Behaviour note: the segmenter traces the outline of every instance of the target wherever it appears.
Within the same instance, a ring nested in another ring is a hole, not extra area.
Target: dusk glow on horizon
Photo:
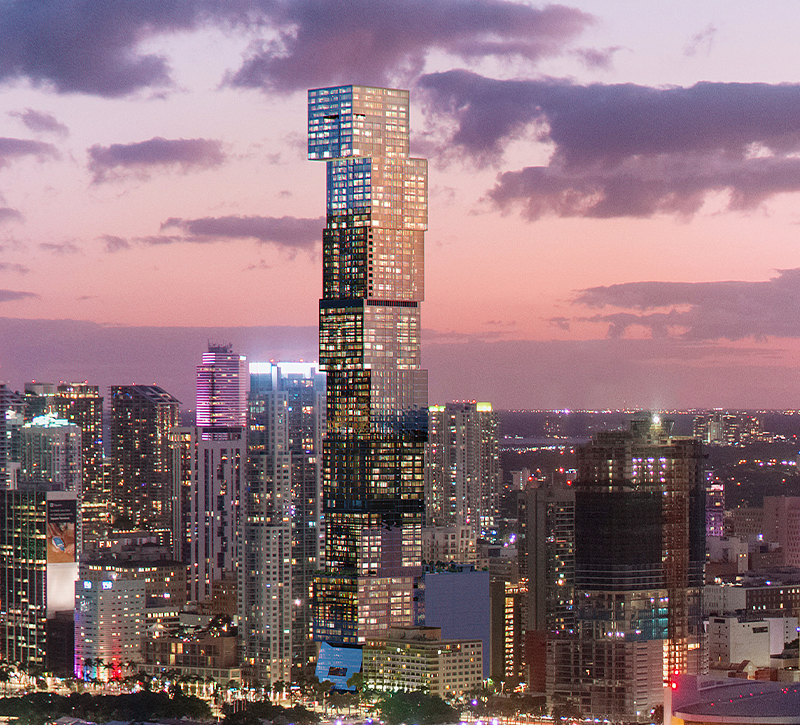
[[[0,381],[20,390],[26,380],[156,383],[193,408],[195,369],[210,340],[224,340],[250,361],[316,360],[326,168],[306,160],[307,89],[348,83],[409,89],[411,101],[411,155],[429,161],[428,225],[425,240],[422,365],[429,370],[430,403],[474,398],[504,408],[704,407],[795,408],[800,387],[800,212],[800,95],[795,36],[800,6],[721,1],[660,4],[582,0],[557,6],[504,0],[348,1],[183,0],[68,3],[5,3],[0,10],[0,94]]]

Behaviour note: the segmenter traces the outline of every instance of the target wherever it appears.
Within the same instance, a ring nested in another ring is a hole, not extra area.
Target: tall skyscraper
[[[79,502],[81,515],[82,540],[84,549],[94,548],[100,541],[105,541],[109,523],[108,501],[109,497],[108,483],[103,468],[104,451],[103,446],[103,398],[99,393],[98,386],[81,383],[59,383],[54,400],[55,411],[59,417],[76,424],[81,430],[81,444],[83,475]]]
[[[243,545],[244,564],[240,576],[241,628],[244,663],[260,680],[289,680],[289,666],[306,664],[316,650],[311,635],[312,578],[319,567],[320,539],[321,449],[325,426],[325,376],[318,372],[316,363],[250,363],[250,374],[247,490],[244,496]]]
[[[420,369],[420,309],[424,285],[424,234],[427,224],[427,160],[409,157],[409,91],[358,86],[342,86],[308,91],[308,158],[327,162],[327,221],[323,236],[323,293],[320,302],[320,365],[327,375],[327,431],[323,455],[323,509],[325,521],[325,572],[315,583],[314,637],[327,643],[362,644],[368,633],[388,630],[389,624],[413,624],[413,579],[421,573],[421,527],[423,511],[424,448],[427,437],[427,372]]]
[[[197,368],[196,395],[196,426],[206,428],[242,428],[246,426],[247,367],[246,358],[232,351],[232,345],[214,345],[209,343],[207,352],[202,355],[202,362]]]
[[[189,565],[189,599],[200,602],[210,600],[214,583],[224,579],[232,583],[236,581],[240,564],[240,544],[241,500],[246,469],[246,358],[232,351],[232,345],[218,346],[210,345],[197,369],[197,426],[190,428],[178,428],[172,431],[174,463],[175,488],[178,492],[178,530],[184,532],[174,551]]]
[[[175,496],[173,470],[173,457],[170,434],[173,428],[179,425],[179,401],[161,388],[153,385],[125,385],[111,387],[111,415],[110,448],[112,461],[111,508],[114,526],[118,528],[147,530],[157,534],[162,545],[172,546],[176,524],[173,518],[174,511],[173,502]]]
[[[520,575],[527,583],[528,596],[525,610],[526,658],[528,683],[531,690],[541,692],[546,691],[546,675],[555,669],[553,639],[574,636],[575,628],[575,487],[554,483],[530,482],[518,496],[518,542]]]
[[[629,431],[602,431],[578,452],[575,492],[575,636],[555,639],[556,679],[548,684],[548,695],[574,700],[580,709],[596,716],[625,719],[648,717],[650,709],[662,702],[664,683],[676,674],[701,673],[707,666],[701,622],[701,601],[705,556],[705,494],[701,445],[696,439],[671,436],[671,422],[656,417],[633,420]]]
[[[425,474],[425,509],[427,526],[449,526],[468,527],[476,538],[490,537],[499,511],[501,476],[499,460],[498,419],[490,403],[467,401],[429,407],[429,428]]]

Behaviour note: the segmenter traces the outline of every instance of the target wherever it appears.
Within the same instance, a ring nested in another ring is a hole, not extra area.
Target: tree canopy
[[[377,709],[382,719],[391,725],[439,725],[443,723],[450,723],[459,721],[459,713],[438,696],[428,694],[420,691],[414,692],[400,692],[383,694],[378,700]]]

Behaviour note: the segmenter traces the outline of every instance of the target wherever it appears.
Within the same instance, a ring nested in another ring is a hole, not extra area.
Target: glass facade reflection
[[[323,233],[323,294],[320,303],[320,366],[327,374],[327,434],[323,454],[323,509],[326,527],[325,572],[316,583],[315,637],[326,642],[363,643],[367,633],[386,628],[389,623],[411,623],[411,588],[420,569],[424,447],[427,437],[427,372],[420,369],[420,308],[424,287],[424,234],[427,224],[427,161],[409,157],[409,93],[403,90],[353,86],[309,90],[309,159],[327,162],[326,228]],[[409,592],[386,604],[386,613],[366,612],[364,594],[375,582],[360,582],[363,577],[390,578],[394,586]]]

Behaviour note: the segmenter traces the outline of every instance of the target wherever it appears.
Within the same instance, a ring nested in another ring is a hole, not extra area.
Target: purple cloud
[[[25,156],[33,156],[42,161],[48,158],[58,158],[58,153],[55,147],[51,144],[32,140],[0,137],[0,167],[7,165],[14,159]]]
[[[14,209],[7,207],[0,207],[0,224],[9,221],[23,221],[23,215],[18,211]]]
[[[290,0],[278,4],[269,0],[174,0],[167,2],[128,0],[123,4],[73,0],[39,0],[35,2],[16,2],[0,4],[0,35],[4,40],[0,63],[0,81],[26,78],[36,85],[52,86],[59,93],[80,93],[119,98],[142,89],[171,86],[170,69],[165,57],[139,49],[147,39],[196,28],[204,25],[261,27],[276,39],[255,43],[246,61],[230,80],[233,85],[289,91],[358,77],[363,82],[382,82],[405,72],[419,72],[429,51],[439,50],[464,58],[515,56],[533,60],[556,53],[593,21],[587,13],[561,5],[547,5],[539,9],[511,0],[410,0],[399,10],[391,0]]]
[[[168,168],[179,167],[185,172],[192,167],[203,169],[218,166],[224,162],[225,158],[220,141],[205,139],[167,139],[156,137],[146,141],[127,144],[113,144],[107,147],[94,145],[88,151],[90,157],[89,168],[93,174],[93,183],[101,183],[128,170],[143,173],[155,168]]]
[[[325,223],[324,218],[269,217],[251,216],[227,216],[190,219],[171,218],[163,222],[160,229],[177,228],[189,236],[171,239],[175,241],[187,241],[201,243],[233,239],[255,239],[262,244],[273,244],[280,247],[296,250],[304,249],[312,250],[321,239],[321,231]]]
[[[539,8],[506,0],[411,0],[403,4],[401,12],[392,0],[296,0],[264,8],[273,26],[280,31],[280,40],[254,45],[250,56],[230,79],[231,85],[282,91],[292,91],[320,85],[350,82],[357,77],[361,83],[385,84],[399,78],[407,78],[421,72],[428,52],[438,50],[466,59],[488,57],[537,59],[556,54],[592,22],[591,16],[563,5],[549,5]]]
[[[41,297],[39,295],[31,292],[0,289],[0,302],[16,301],[16,300],[37,298]]]
[[[710,53],[717,32],[717,28],[713,24],[709,24],[708,26],[698,33],[694,34],[683,50],[684,55],[691,57],[702,51],[707,55]]]
[[[38,245],[41,249],[58,255],[75,254],[79,251],[78,247],[73,243],[68,241],[61,243],[41,243]]]
[[[608,337],[621,337],[633,327],[647,328],[654,337],[676,337],[689,340],[738,340],[748,338],[762,340],[768,337],[800,338],[800,269],[779,270],[768,282],[730,281],[691,283],[647,281],[589,288],[579,291],[572,302],[593,309],[615,308],[620,310],[574,319],[608,324]]]
[[[26,274],[30,271],[29,268],[21,264],[0,262],[0,271],[11,271],[16,272],[22,274]]]
[[[138,52],[138,44],[151,36],[193,28],[202,18],[205,10],[215,3],[180,0],[172,2],[150,2],[146,0],[129,0],[124,3],[80,2],[73,0],[41,0],[37,2],[11,2],[0,5],[0,35],[3,39],[3,51],[0,55],[0,81],[25,77],[37,85],[51,85],[60,93],[78,92],[110,97],[123,96],[145,87],[170,85],[169,68],[163,57]],[[236,5],[230,3],[231,13]]]
[[[520,203],[530,220],[547,213],[565,216],[648,216],[658,213],[692,214],[701,206],[710,191],[728,191],[731,209],[750,209],[777,193],[797,191],[800,186],[800,165],[795,157],[800,148],[800,85],[781,84],[699,83],[689,88],[652,88],[630,84],[581,86],[555,79],[505,81],[489,79],[463,70],[424,76],[420,83],[428,93],[430,111],[456,119],[456,129],[447,144],[460,148],[482,165],[499,160],[506,142],[521,138],[550,144],[554,150],[548,165],[504,173],[488,196],[501,210]]]
[[[35,132],[46,132],[55,133],[61,135],[68,135],[68,130],[66,126],[58,122],[52,114],[38,111],[29,108],[22,112],[9,112],[9,116],[15,117],[19,118],[26,127]]]
[[[106,251],[112,253],[117,251],[130,249],[130,243],[127,239],[112,235],[103,235],[99,238],[105,243]]]

